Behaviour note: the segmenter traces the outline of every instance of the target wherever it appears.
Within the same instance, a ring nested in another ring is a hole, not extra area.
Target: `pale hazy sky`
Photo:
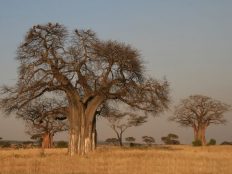
[[[147,73],[156,78],[163,78],[164,76],[170,81],[171,85],[172,106],[178,103],[181,99],[193,94],[202,94],[215,98],[232,105],[232,4],[232,0],[121,0],[74,0],[41,0],[37,1],[25,0],[0,0],[0,85],[7,84],[15,84],[17,77],[17,63],[14,58],[17,47],[30,27],[36,24],[44,24],[48,22],[58,22],[67,26],[70,31],[76,28],[91,28],[103,39],[113,39],[128,43],[139,49],[146,63]],[[124,136],[135,136],[139,141],[141,136],[146,135],[152,136],[160,143],[160,137],[172,132],[178,134],[182,143],[190,143],[193,138],[192,128],[181,128],[177,124],[167,121],[168,117],[172,114],[172,107],[169,112],[163,114],[156,118],[151,118],[148,123],[140,127],[129,129]],[[24,132],[24,125],[22,121],[13,119],[15,117],[6,118],[1,113],[0,122],[0,137],[19,140],[30,138]],[[214,138],[219,142],[226,140],[232,142],[232,112],[228,112],[225,117],[230,121],[224,126],[210,126],[207,132],[207,138]],[[104,140],[105,138],[114,136],[113,132],[108,128],[108,123],[103,120],[98,120],[98,131],[99,139]],[[61,135],[57,138],[64,138],[66,135]]]

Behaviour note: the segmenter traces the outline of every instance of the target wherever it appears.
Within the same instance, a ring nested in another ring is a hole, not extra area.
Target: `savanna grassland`
[[[126,173],[131,174],[204,174],[232,174],[232,146],[221,146],[199,147],[184,146],[180,145],[181,146],[160,146],[149,148],[123,148],[123,149],[112,147],[100,147],[94,152],[82,157],[75,156],[71,157],[67,155],[67,149],[47,149],[43,152],[39,149],[20,149],[16,150],[10,149],[0,149],[0,174],[99,174],[122,174]]]

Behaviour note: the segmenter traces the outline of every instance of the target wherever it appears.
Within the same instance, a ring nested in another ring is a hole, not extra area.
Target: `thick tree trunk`
[[[201,127],[196,128],[198,129],[194,129],[194,135],[195,141],[200,140],[201,141],[203,146],[206,145],[206,140],[205,136],[206,128],[205,126],[201,126]]]
[[[78,153],[78,149],[80,145],[79,143],[80,135],[80,120],[79,116],[78,107],[76,102],[74,102],[70,104],[69,119],[69,141],[68,154],[71,156],[73,156]]]
[[[43,134],[42,137],[42,146],[43,150],[45,148],[52,148],[53,144],[53,135],[49,133],[47,133],[47,132]]]
[[[201,140],[203,145],[205,146],[207,144],[206,141],[205,135],[206,131],[206,127],[202,127],[202,139]]]
[[[87,106],[79,101],[72,98],[72,99],[69,100],[70,111],[69,120],[70,127],[69,150],[69,155],[72,156],[75,154],[82,155],[84,155],[89,152],[95,149],[96,147],[96,135],[95,131],[96,127],[95,115],[97,107],[98,107],[102,100],[102,99],[97,98],[88,104]]]

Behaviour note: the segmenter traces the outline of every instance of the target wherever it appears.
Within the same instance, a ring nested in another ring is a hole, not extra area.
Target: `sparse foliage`
[[[125,139],[126,141],[131,143],[135,142],[136,139],[133,137],[126,137]]]
[[[116,138],[108,138],[104,141],[107,143],[112,143],[114,145],[118,145],[119,143],[118,139]]]
[[[113,109],[111,109],[107,114],[105,117],[109,122],[111,127],[117,136],[120,146],[123,146],[122,140],[123,138],[123,133],[129,128],[135,126],[139,126],[146,122],[147,120],[147,116],[140,116],[134,113],[130,112],[123,112]]]
[[[142,138],[143,142],[144,142],[149,146],[150,146],[155,143],[155,139],[153,137],[149,136],[143,136]]]
[[[138,51],[129,45],[115,41],[103,41],[97,38],[96,34],[90,30],[76,30],[70,34],[65,26],[55,23],[50,23],[43,25],[35,25],[28,31],[23,42],[19,46],[17,52],[17,59],[19,63],[18,83],[12,87],[3,87],[2,90],[4,96],[1,100],[1,106],[8,112],[12,112],[21,108],[37,98],[51,92],[59,92],[59,96],[63,97],[63,100],[67,101],[69,109],[69,127],[70,125],[69,154],[71,156],[75,154],[83,155],[95,148],[95,136],[94,132],[96,112],[100,105],[109,100],[115,100],[123,102],[132,107],[148,112],[156,114],[162,112],[168,107],[169,99],[169,85],[166,80],[160,81],[150,78],[145,78],[144,73],[144,66]]]
[[[193,95],[186,99],[182,100],[180,104],[175,108],[175,111],[174,116],[170,118],[171,120],[176,122],[180,124],[182,126],[188,127],[192,127],[194,131],[194,137],[195,141],[200,140],[204,146],[205,144],[206,146],[206,141],[205,136],[206,128],[211,124],[223,124],[227,121],[224,118],[224,113],[229,110],[230,106],[219,101],[206,96],[200,95]]]

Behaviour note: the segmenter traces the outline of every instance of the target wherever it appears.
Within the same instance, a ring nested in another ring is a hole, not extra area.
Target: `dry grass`
[[[185,146],[171,146],[167,147],[161,146],[163,147],[158,147],[146,149],[122,149],[110,147],[99,147],[97,151],[83,157],[70,157],[66,155],[67,149],[54,149],[46,150],[44,155],[39,149],[17,150],[0,150],[0,174],[98,174],[121,174],[125,173],[132,174],[232,174],[232,146],[195,147]]]

